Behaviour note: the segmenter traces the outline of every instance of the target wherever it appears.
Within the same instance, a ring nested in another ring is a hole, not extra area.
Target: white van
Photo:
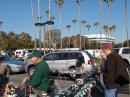
[[[76,75],[77,74],[82,74],[87,72],[85,71],[92,72],[90,71],[94,71],[96,72],[97,70],[95,65],[95,61],[90,53],[86,51],[68,51],[64,50],[66,51],[59,51],[48,53],[43,56],[43,60],[47,62],[49,66],[50,72],[53,73],[62,72],[62,74],[68,74],[72,77]],[[31,63],[32,62],[28,60],[28,64],[26,64],[25,68],[27,72],[29,72],[30,75],[32,75],[34,70],[34,67],[35,65]],[[81,63],[82,65],[80,69],[82,70],[78,70],[76,66],[77,66],[77,60],[79,57],[80,55],[80,59],[82,56]]]
[[[14,52],[16,57],[16,58],[21,59],[23,59],[27,51],[28,50],[24,50],[21,49],[17,50]]]

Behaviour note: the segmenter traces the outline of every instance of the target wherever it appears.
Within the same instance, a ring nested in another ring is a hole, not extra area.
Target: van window
[[[71,59],[77,59],[79,55],[79,53],[73,52],[69,53],[69,54],[68,58]]]
[[[130,54],[130,49],[128,48],[124,49],[123,48],[122,54]]]
[[[59,60],[64,60],[68,59],[68,54],[66,53],[59,53]]]
[[[85,63],[85,61],[83,56],[80,52],[77,59],[77,63],[78,65],[84,63]]]
[[[59,60],[59,53],[51,53],[43,57],[43,60],[47,61],[48,60]]]
[[[47,60],[45,61],[50,60],[66,60],[77,59],[80,53],[76,52],[68,52],[64,53],[52,53],[47,55],[43,57],[43,60]],[[81,55],[82,55],[82,54],[81,53]]]
[[[65,53],[59,53],[59,56],[60,60],[66,60],[77,59],[78,55],[78,53],[72,52],[67,52]]]

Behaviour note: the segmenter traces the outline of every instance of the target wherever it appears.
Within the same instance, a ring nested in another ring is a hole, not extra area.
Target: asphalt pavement
[[[27,76],[27,74],[26,73],[23,73],[23,74],[14,74],[9,76],[9,82],[12,82],[17,84],[21,84],[22,81],[25,76]],[[66,80],[58,80],[59,82],[62,86],[63,84],[66,86],[67,86],[68,84],[70,85],[70,84],[72,84],[72,81],[68,81],[68,80],[67,81]],[[118,97],[130,97],[130,95],[127,94],[124,94],[124,93],[120,93]],[[66,84],[66,85],[65,84]]]

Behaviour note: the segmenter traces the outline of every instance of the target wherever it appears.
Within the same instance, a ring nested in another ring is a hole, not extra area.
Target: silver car
[[[57,52],[52,52],[47,54],[43,56],[43,60],[47,62],[49,66],[51,74],[52,73],[64,73],[62,74],[66,73],[71,75],[80,74],[86,73],[86,71],[95,71],[97,70],[95,64],[95,63],[92,56],[89,52],[85,51],[55,51]],[[34,70],[34,66],[36,65],[33,65],[30,61],[27,66],[26,64],[26,71],[30,73],[28,74],[32,74]],[[82,57],[81,62],[82,60],[81,64],[82,62],[82,66],[78,66],[77,63],[77,59],[79,59],[79,56]]]
[[[1,57],[3,58],[3,63],[5,64],[6,68],[6,74],[9,75],[12,73],[23,72],[25,72],[25,68],[26,62],[17,60],[12,58],[8,56],[0,56]]]

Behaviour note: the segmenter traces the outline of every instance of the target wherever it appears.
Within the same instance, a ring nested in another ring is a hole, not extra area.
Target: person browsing
[[[45,94],[45,97],[46,97],[47,93],[49,89],[50,84],[49,79],[49,67],[47,63],[41,59],[42,55],[40,51],[36,50],[35,49],[32,53],[31,58],[32,63],[35,65],[35,70],[33,74],[31,74],[33,75],[29,77],[31,78],[26,77],[24,78],[22,83],[25,83],[31,86],[35,89],[35,93],[40,97],[44,97]]]

